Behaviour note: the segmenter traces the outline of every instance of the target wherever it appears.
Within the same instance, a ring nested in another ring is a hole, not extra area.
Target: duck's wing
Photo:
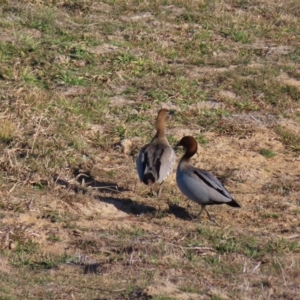
[[[207,171],[202,169],[193,168],[193,173],[206,184],[209,188],[211,199],[215,202],[226,203],[231,206],[237,207],[241,206],[236,202],[232,196],[226,189],[222,184],[214,175]],[[224,197],[227,198],[228,201],[224,201]]]
[[[136,161],[137,172],[139,177],[140,181],[143,181],[143,177],[145,173],[145,171],[147,167],[148,164],[149,166],[149,161],[147,151],[147,149],[149,145],[145,145],[140,151]]]
[[[175,153],[173,149],[170,145],[164,145],[160,147],[163,148],[163,151],[160,151],[161,154],[159,158],[160,162],[160,167],[158,179],[158,182],[161,182],[167,178],[168,176],[172,171],[174,166],[176,157]]]
[[[210,187],[214,189],[224,196],[230,199],[234,199],[222,184],[214,175],[207,171],[202,169],[194,168],[193,173],[195,174],[203,181]]]

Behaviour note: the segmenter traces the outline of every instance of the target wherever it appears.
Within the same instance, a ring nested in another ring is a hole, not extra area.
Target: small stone
[[[131,153],[132,143],[130,139],[124,139],[120,142],[121,146],[121,149],[124,154],[129,154]]]
[[[129,112],[133,115],[137,115],[140,113],[135,109],[133,109]]]
[[[63,55],[57,55],[54,59],[54,64],[68,64],[70,60],[71,59],[67,56]]]
[[[12,241],[9,245],[9,249],[11,250],[15,250],[16,248],[16,244],[13,242]]]
[[[76,61],[77,60],[73,61],[73,64],[79,67],[82,67],[86,65],[86,62],[84,60],[80,60]]]

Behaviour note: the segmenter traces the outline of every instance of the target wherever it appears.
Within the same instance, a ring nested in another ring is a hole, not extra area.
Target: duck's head
[[[198,146],[197,142],[194,137],[190,136],[184,136],[175,146],[175,148],[182,146],[182,147],[186,148],[186,152],[184,156],[185,158],[189,158],[193,156],[197,151]]]
[[[160,121],[168,121],[173,113],[172,111],[165,108],[161,109],[160,109],[158,113],[157,119],[158,123]]]
[[[160,110],[159,110],[156,122],[157,134],[158,137],[165,137],[166,124],[167,122],[170,118],[172,113],[171,112],[171,111],[165,108],[164,108]]]

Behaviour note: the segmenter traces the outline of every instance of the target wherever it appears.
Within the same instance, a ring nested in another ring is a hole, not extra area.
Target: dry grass
[[[300,293],[299,195],[300,106],[299,33],[300,8],[297,1],[174,1],[3,1],[0,10],[0,226],[0,299],[258,299],[296,299]],[[204,218],[201,223],[190,221],[189,214],[196,215],[200,207],[183,199],[175,184],[174,173],[166,183],[161,199],[153,198],[138,181],[135,169],[135,157],[140,147],[151,138],[157,110],[163,106],[176,110],[168,129],[170,143],[174,143],[184,135],[191,134],[197,138],[201,148],[193,163],[217,174],[243,207],[239,210],[223,206],[208,208],[222,226],[218,228]]]

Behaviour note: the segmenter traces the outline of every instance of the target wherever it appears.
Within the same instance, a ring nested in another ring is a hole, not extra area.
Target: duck
[[[179,162],[176,173],[176,182],[179,189],[187,198],[201,205],[201,209],[196,218],[199,219],[204,209],[205,210],[209,219],[214,222],[206,208],[207,205],[213,205],[226,204],[232,207],[240,208],[241,206],[236,202],[232,196],[217,178],[211,173],[205,170],[194,167],[190,162],[191,159],[197,151],[198,145],[194,137],[190,136],[185,136],[176,144],[175,148],[182,146],[187,150]]]
[[[176,157],[175,152],[169,143],[166,134],[166,124],[170,117],[169,109],[164,108],[159,110],[156,121],[156,133],[151,142],[144,146],[140,151],[136,161],[136,165],[137,171],[140,181],[144,183],[145,185],[149,185],[151,190],[152,194],[154,194],[152,187],[154,183],[159,183],[160,185],[157,196],[161,197],[162,186],[166,178],[170,175],[173,170],[175,162]]]

